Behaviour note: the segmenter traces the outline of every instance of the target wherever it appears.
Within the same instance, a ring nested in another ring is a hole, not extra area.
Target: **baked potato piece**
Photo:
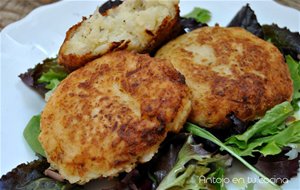
[[[178,29],[179,17],[179,13],[178,0],[126,0],[121,4],[101,13],[97,10],[89,18],[85,18],[79,23],[70,28],[66,33],[66,37],[59,51],[58,62],[70,70],[76,69],[82,66],[88,62],[101,56],[108,52],[125,49],[130,50],[134,50],[140,53],[147,53],[151,52],[167,40],[168,40],[174,31]]]
[[[207,127],[224,127],[230,124],[227,116],[232,113],[243,121],[249,121],[257,119],[264,115],[267,110],[284,101],[291,100],[293,89],[292,82],[288,68],[281,53],[274,45],[259,38],[241,28],[204,27],[183,35],[165,45],[157,52],[156,57],[163,58],[170,60],[174,67],[185,76],[187,84],[191,90],[193,95],[193,100],[192,111],[189,117],[189,120],[202,126]]]
[[[89,63],[83,67],[71,73],[67,78],[63,80],[48,101],[41,115],[41,131],[39,139],[46,153],[48,162],[66,179],[73,183],[83,184],[92,179],[102,177],[115,176],[124,171],[129,172],[138,164],[149,161],[157,151],[160,144],[165,138],[168,132],[179,132],[191,111],[191,93],[185,83],[184,77],[167,61],[126,51],[120,51],[107,54]]]

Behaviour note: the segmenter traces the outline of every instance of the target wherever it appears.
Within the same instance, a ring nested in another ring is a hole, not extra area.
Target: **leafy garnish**
[[[176,163],[172,169],[159,185],[157,190],[176,189],[206,189],[208,185],[205,174],[208,178],[211,173],[211,177],[218,177],[223,176],[222,171],[218,171],[218,168],[223,168],[231,164],[231,158],[227,155],[213,154],[208,152],[202,148],[201,144],[195,145],[192,137],[190,136],[179,152]],[[212,165],[214,165],[216,169],[212,172]],[[217,184],[218,187],[223,187],[223,184]]]
[[[261,38],[264,36],[261,25],[260,25],[254,12],[249,5],[248,3],[246,6],[242,7],[242,8],[235,16],[228,25],[228,27],[241,27],[252,33],[257,36]]]
[[[29,182],[42,177],[45,175],[43,173],[45,169],[46,169],[50,166],[45,159],[41,159],[43,160],[36,160],[31,162],[27,164],[21,164],[14,169],[10,172],[5,175],[2,176],[0,182],[0,189],[16,189],[17,186],[24,186],[29,183]]]
[[[40,83],[44,83],[48,84],[44,87],[50,90],[56,88],[60,81],[64,79],[68,74],[64,71],[62,70],[58,70],[54,71],[53,69],[49,69],[48,71],[42,74],[40,78],[39,78],[37,82]]]
[[[27,125],[23,132],[24,137],[27,142],[33,151],[45,157],[45,153],[44,150],[41,145],[38,139],[38,137],[40,133],[40,115],[35,115],[37,116],[33,116]]]
[[[178,154],[184,143],[186,142],[188,135],[187,133],[180,133],[178,134],[168,134],[168,135],[162,144],[161,144],[157,154],[155,154],[151,161],[147,163],[149,169],[149,173],[153,174],[155,184],[158,185],[162,180],[171,170],[174,166],[176,162]]]
[[[192,12],[191,12],[186,15],[182,17],[187,18],[191,18],[195,19],[198,23],[205,23],[209,22],[211,18],[211,14],[210,11],[207,10],[202,8],[196,7],[195,7]]]
[[[280,153],[282,148],[286,146],[291,143],[300,143],[300,121],[296,121],[288,125],[283,122],[294,113],[292,105],[288,102],[284,102],[276,106],[267,112],[264,117],[248,129],[245,133],[238,135],[232,136],[226,140],[225,144],[235,151],[239,156],[253,156],[253,152],[259,152],[265,156],[270,155],[275,155]]]
[[[40,178],[29,183],[23,187],[17,189],[24,190],[44,189],[53,190],[67,190],[76,189],[70,184],[65,184],[63,183],[50,178],[44,177],[42,178]],[[82,189],[80,188],[75,188],[78,189]]]
[[[57,58],[49,58],[42,61],[44,62],[38,64],[33,68],[24,73],[19,75],[19,76],[25,84],[31,87],[42,95],[44,96],[48,91],[53,89],[57,86],[59,82],[65,78],[68,74],[68,71],[62,66],[57,63]]]
[[[274,187],[279,188],[275,183],[259,171],[245,160],[240,156],[230,147],[221,142],[220,140],[206,130],[199,127],[198,126],[191,123],[186,123],[185,129],[190,132],[194,135],[211,141],[219,146],[220,146],[220,148],[226,151],[231,154],[231,155],[237,159],[242,163],[248,168],[262,178],[267,182],[274,186]]]
[[[298,62],[295,60],[289,55],[284,58],[286,58],[286,62],[289,68],[290,73],[293,83],[293,100],[292,102],[293,106],[297,108],[298,110],[298,102],[300,98],[300,62]]]
[[[208,175],[208,179],[211,179],[211,181],[215,181],[214,185],[216,190],[226,190],[225,183],[225,181],[224,180],[220,180],[220,179],[224,179],[225,173],[225,169],[223,167],[219,167],[216,169],[217,170],[213,172]]]
[[[0,180],[0,189],[5,190],[11,190],[15,189],[20,190],[46,189],[53,190],[58,190],[79,189],[83,189],[79,187],[81,186],[76,185],[72,185],[68,183],[60,182],[50,178],[44,175],[44,171],[49,167],[49,163],[44,159],[39,159],[41,160],[36,160],[31,162],[27,164],[21,164],[14,169],[10,172],[5,175],[2,176]]]
[[[266,40],[270,40],[284,55],[291,55],[295,60],[299,60],[300,50],[300,36],[299,32],[291,32],[289,29],[285,28],[281,28],[277,25],[275,24],[271,24],[273,25],[263,25],[262,27],[264,34]]]
[[[282,184],[286,182],[293,177],[297,175],[299,167],[300,155],[295,149],[291,151],[295,151],[297,155],[294,157],[290,158],[286,155],[287,151],[283,151],[279,154],[274,156],[269,156],[265,157],[261,156],[258,160],[258,162],[254,165],[267,176],[270,178],[276,179],[275,183],[279,184]]]
[[[50,70],[42,74],[42,75],[38,80],[37,82],[43,84],[48,84],[45,87],[45,88],[51,90],[46,93],[45,94],[45,100],[48,101],[48,100],[58,86],[61,81],[68,75],[64,70],[59,70],[53,71],[55,70],[51,69]]]

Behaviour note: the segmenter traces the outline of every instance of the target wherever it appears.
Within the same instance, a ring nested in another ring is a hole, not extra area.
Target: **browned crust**
[[[148,31],[146,30],[145,32],[150,35],[153,36],[152,40],[149,42],[147,47],[142,51],[139,53],[150,53],[157,50],[160,47],[179,33],[180,24],[179,23],[179,9],[178,5],[175,5],[176,12],[176,16],[172,19],[170,17],[166,17],[162,22],[158,30],[154,35],[152,31]]]
[[[141,53],[150,53],[154,51],[163,44],[167,41],[171,39],[174,35],[178,33],[178,27],[180,26],[179,21],[179,9],[178,5],[174,5],[176,6],[176,15],[172,20],[170,17],[166,17],[163,21],[158,30],[154,35],[152,31],[144,31],[149,35],[153,37],[146,47],[138,52]],[[101,57],[103,54],[94,55],[90,52],[83,55],[71,54],[65,54],[66,48],[66,42],[73,36],[76,31],[86,19],[85,16],[82,21],[73,26],[67,31],[65,39],[59,51],[58,58],[58,63],[65,66],[69,70],[74,70],[97,58]],[[124,41],[120,42],[115,42],[111,44],[109,49],[106,53],[125,49],[128,47],[129,41]]]
[[[155,153],[159,145],[164,139],[168,131],[178,131],[182,126],[177,129],[167,125],[174,121],[189,101],[190,104],[190,92],[185,83],[184,77],[172,67],[170,63],[164,60],[151,58],[147,55],[141,55],[124,51],[118,51],[106,55],[71,73],[58,87],[45,107],[41,117],[41,133],[39,138],[45,150],[49,162],[63,174],[65,178],[69,180],[70,176],[79,176],[82,183],[86,182],[88,174],[97,173],[99,177],[112,170],[124,171],[126,167],[131,169],[144,156],[150,153]],[[126,104],[119,98],[112,87],[117,84],[120,88],[120,92],[128,95],[141,106],[136,108],[141,113],[139,118],[130,107],[136,105],[130,103]],[[190,110],[190,106],[185,116],[178,122],[183,123],[186,119]]]
[[[79,22],[73,26],[66,32],[66,36],[61,47],[60,47],[58,55],[58,63],[64,66],[69,70],[73,70],[75,68],[71,65],[78,65],[82,62],[87,60],[85,59],[90,59],[91,61],[91,53],[86,56],[89,58],[84,58],[80,56],[73,54],[66,55],[62,52],[64,52],[66,48],[65,44],[73,35],[76,31],[87,18],[86,17],[82,17],[82,21],[80,22]],[[71,64],[65,64],[63,63],[73,63]]]
[[[258,118],[264,115],[267,110],[282,102],[291,100],[293,89],[292,82],[288,68],[281,53],[274,45],[256,37],[243,29],[238,28],[205,27],[184,35],[166,45],[157,53],[157,57],[169,59],[173,64],[176,69],[185,75],[187,83],[192,89],[193,93],[193,107],[189,119],[193,122],[206,127],[224,127],[230,123],[226,116],[233,113],[239,118],[244,121],[250,121]],[[203,45],[209,46],[213,51],[213,55],[216,59],[213,63],[205,64],[207,60],[203,59],[196,60],[197,54],[187,49],[191,44],[199,48]],[[214,69],[221,66],[231,71],[231,75],[222,74],[222,70],[217,72]],[[243,46],[243,52],[239,53],[239,46]]]

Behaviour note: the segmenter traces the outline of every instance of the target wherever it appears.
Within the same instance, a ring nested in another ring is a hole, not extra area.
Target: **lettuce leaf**
[[[21,164],[14,169],[10,172],[5,175],[2,176],[0,180],[0,189],[4,189],[3,190],[7,189],[11,190],[15,189],[20,190],[32,190],[37,189],[35,190],[43,189],[56,190],[83,189],[82,186],[66,183],[68,182],[60,182],[50,178],[44,175],[44,171],[50,166],[46,159],[39,159],[26,164]]]
[[[207,10],[202,8],[196,7],[194,7],[193,11],[192,11],[186,15],[182,17],[187,18],[191,18],[195,19],[198,23],[205,23],[209,22],[211,18],[211,14],[210,11]]]
[[[294,107],[294,108],[299,109],[298,106],[298,102],[300,99],[300,62],[298,62],[295,60],[289,55],[285,57],[287,65],[288,65],[292,80],[293,80],[293,90],[294,88],[293,94],[293,98],[292,103]]]
[[[33,151],[45,157],[45,153],[44,150],[41,145],[38,139],[38,137],[40,133],[40,115],[35,115],[37,116],[33,116],[25,128],[23,132],[23,135],[26,141],[29,145]]]
[[[60,81],[64,79],[68,74],[65,71],[61,70],[53,71],[55,70],[51,69],[50,70],[42,74],[40,78],[36,81],[39,83],[44,83],[48,84],[44,87],[50,90],[56,88]]]
[[[261,38],[264,36],[262,28],[258,21],[254,11],[253,11],[249,5],[248,3],[246,6],[242,7],[242,8],[235,16],[228,25],[228,27],[241,27],[252,33],[257,36]]]
[[[232,136],[226,140],[226,145],[232,144],[236,144],[238,148],[242,149],[247,147],[248,142],[251,138],[259,136],[264,136],[269,134],[273,134],[275,133],[277,128],[290,116],[294,113],[294,112],[293,108],[289,102],[283,102],[270,110],[266,112],[265,116],[248,129],[247,131],[242,134]]]
[[[192,134],[199,137],[206,139],[211,141],[217,145],[223,150],[227,151],[230,155],[234,157],[242,163],[248,168],[255,173],[265,181],[274,186],[274,188],[279,189],[279,186],[278,186],[271,180],[262,173],[259,171],[245,160],[239,155],[235,152],[235,150],[231,148],[232,147],[226,145],[208,131],[198,126],[191,123],[186,123],[185,128],[188,131]]]
[[[220,168],[224,168],[229,165],[231,165],[231,158],[227,155],[214,154],[210,153],[203,149],[201,144],[195,145],[192,137],[190,136],[179,152],[176,164],[168,174],[162,181],[157,188],[157,190],[176,189],[196,189],[194,190],[202,189],[206,189],[212,184],[208,184],[207,181],[212,181],[206,177],[218,177],[223,176],[222,172],[225,170],[217,170]],[[220,184],[216,184],[216,187],[220,187],[217,189],[225,189],[224,185]]]
[[[272,155],[276,155],[280,153],[281,152],[283,147],[287,146],[291,143],[300,143],[300,121],[296,121],[289,126],[287,127],[283,130],[278,132],[274,135],[267,136],[265,137],[257,138],[250,142],[246,148],[244,149],[237,148],[235,145],[231,146],[231,147],[235,152],[241,156],[253,156],[254,151],[255,152],[259,152],[264,156]],[[230,143],[225,143],[228,144]]]
[[[37,64],[34,68],[28,69],[28,71],[24,73],[19,75],[19,76],[24,83],[28,86],[32,88],[43,96],[45,96],[45,93],[56,88],[60,81],[64,79],[69,73],[65,68],[57,63],[57,58],[47,58],[41,63]]]
[[[169,173],[174,166],[175,164],[180,150],[187,140],[187,139],[189,135],[186,133],[180,133],[178,134],[169,134],[160,146],[158,151],[154,156],[148,163],[149,167],[149,174],[154,178],[153,182],[157,185],[161,182],[164,177]]]
[[[253,152],[258,152],[266,156],[271,155],[275,155],[280,153],[283,147],[287,146],[292,143],[300,143],[300,121],[296,121],[292,123],[288,124],[283,123],[294,113],[292,105],[288,102],[284,102],[276,106],[267,112],[264,117],[252,126],[245,132],[243,134],[231,136],[230,138],[226,139],[225,144],[231,148],[236,153],[240,156],[253,156]]]
[[[300,155],[296,149],[289,147],[285,147],[280,154],[278,154],[274,156],[265,156],[267,157],[260,156],[255,166],[257,168],[264,173],[267,177],[271,178],[276,179],[276,183],[280,185],[286,182],[293,177],[297,175],[299,167]],[[291,152],[295,153],[291,157]]]
[[[225,181],[223,180],[216,180],[219,179],[224,179],[225,175],[225,169],[222,167],[218,167],[215,171],[209,174],[208,177],[210,179],[215,179],[216,183],[214,183],[215,189],[218,190],[226,190],[225,183]]]
[[[23,190],[29,190],[40,189],[57,190],[67,190],[76,189],[70,184],[65,184],[63,183],[47,177],[42,177],[44,178],[35,179],[37,180],[32,181],[29,183],[18,189]],[[77,189],[79,189],[78,187]]]
[[[264,36],[265,40],[269,40],[285,55],[291,55],[295,60],[299,60],[300,50],[300,36],[299,32],[291,32],[289,29],[285,28],[281,28],[277,25],[275,24],[271,24],[273,25],[263,25],[262,27],[264,34]]]
[[[39,159],[26,164],[21,164],[19,165],[11,171],[1,177],[0,182],[0,189],[16,189],[17,186],[24,186],[29,182],[35,180],[44,176],[43,172],[50,166],[45,159]]]

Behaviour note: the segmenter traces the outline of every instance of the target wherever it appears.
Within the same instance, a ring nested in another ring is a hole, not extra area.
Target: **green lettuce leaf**
[[[265,181],[274,186],[274,188],[279,189],[279,186],[259,171],[245,160],[237,153],[235,149],[231,148],[231,147],[226,145],[208,131],[198,126],[191,123],[186,123],[185,128],[188,131],[192,134],[200,137],[210,141],[214,143],[219,146],[220,146],[221,149],[226,151],[242,163],[248,168],[255,173]]]
[[[55,89],[59,82],[65,78],[69,73],[64,67],[58,64],[57,59],[58,58],[48,58],[44,60],[43,61],[43,62],[38,64],[33,68],[28,69],[27,72],[20,74],[19,76],[25,84],[32,88],[39,93],[44,96],[45,94],[51,90]]]
[[[231,136],[230,138],[226,139],[225,144],[230,147],[236,153],[240,156],[253,156],[253,152],[259,152],[265,156],[272,155],[276,155],[280,153],[282,148],[292,143],[295,144],[300,143],[300,121],[296,121],[289,124],[284,123],[294,112],[292,105],[288,102],[285,102],[276,106],[267,112],[264,117],[252,126],[245,132],[243,134]]]
[[[299,67],[300,63],[295,60],[289,55],[285,57],[287,65],[288,65],[292,80],[293,80],[293,88],[294,90],[293,95],[293,99],[292,103],[294,107],[298,108],[297,104],[300,98],[300,65]]]
[[[68,75],[64,70],[58,69],[57,68],[54,72],[54,68],[52,68],[47,71],[48,72],[43,73],[39,79],[38,78],[38,83],[47,83],[47,85],[45,87],[50,90],[51,90],[57,87],[60,81],[61,81]]]
[[[195,7],[192,12],[191,12],[186,15],[182,17],[187,18],[193,18],[198,22],[205,23],[209,22],[211,18],[211,14],[210,11],[207,10],[202,8],[196,7]]]
[[[217,170],[213,172],[208,175],[208,178],[211,179],[224,179],[225,175],[225,169],[221,167],[220,167],[216,169]],[[222,180],[213,180],[217,182],[215,184],[214,182],[215,189],[218,190],[226,190],[225,184],[224,182],[226,181]]]
[[[238,135],[231,136],[231,137],[227,139],[225,144],[229,145],[234,144],[239,148],[244,149],[248,146],[248,141],[252,138],[258,137],[265,136],[269,134],[271,135],[275,133],[276,133],[276,129],[281,126],[282,123],[290,116],[294,113],[294,112],[293,108],[289,102],[283,102],[270,110],[266,112],[265,116],[248,129],[247,131],[242,134]]]
[[[281,152],[283,147],[287,146],[292,143],[296,144],[300,143],[300,121],[295,121],[297,122],[293,122],[290,126],[287,126],[284,130],[280,131],[279,131],[274,135],[272,135],[255,139],[249,143],[248,142],[248,146],[244,149],[237,148],[237,147],[233,145],[231,147],[235,152],[241,156],[253,156],[254,151],[255,152],[259,152],[263,154],[263,156],[273,155],[277,155]]]
[[[218,168],[223,168],[231,164],[231,158],[227,155],[213,154],[208,152],[203,149],[201,144],[199,145],[193,145],[194,142],[191,136],[190,136],[179,152],[176,164],[174,166],[172,169],[159,185],[157,190],[176,189],[188,189],[190,190],[207,189],[211,184],[206,183],[209,181],[207,177],[223,177],[222,170],[218,170]],[[223,190],[225,187],[219,184],[216,184],[217,189]],[[213,165],[215,167],[210,167]]]
[[[23,132],[23,135],[25,139],[33,151],[45,157],[45,153],[44,150],[41,145],[38,139],[38,137],[40,133],[40,115],[35,115],[37,116],[33,116],[25,128]]]

